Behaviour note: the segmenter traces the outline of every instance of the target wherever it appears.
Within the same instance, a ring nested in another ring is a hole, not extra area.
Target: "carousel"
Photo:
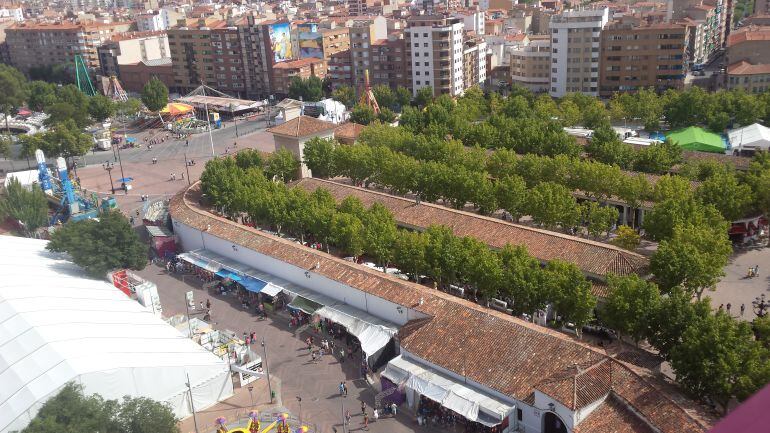
[[[245,427],[236,427],[228,430],[227,421],[223,416],[216,419],[217,426],[216,433],[312,433],[309,427],[296,422],[287,412],[271,413],[260,413],[256,411],[252,411],[249,415],[248,421]]]

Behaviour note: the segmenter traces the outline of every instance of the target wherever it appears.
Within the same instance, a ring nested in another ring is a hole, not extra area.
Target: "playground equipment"
[[[114,198],[103,199],[100,204],[96,194],[92,193],[90,198],[84,196],[80,190],[75,188],[69,176],[64,158],[58,157],[56,161],[56,177],[52,176],[46,163],[45,156],[42,150],[38,149],[35,153],[38,169],[38,177],[41,188],[51,204],[56,208],[49,225],[54,225],[58,222],[75,221],[97,217],[100,210],[106,210],[117,206]]]
[[[111,98],[114,102],[124,102],[128,100],[127,92],[125,92],[116,76],[109,76],[109,84],[106,90],[106,96]]]

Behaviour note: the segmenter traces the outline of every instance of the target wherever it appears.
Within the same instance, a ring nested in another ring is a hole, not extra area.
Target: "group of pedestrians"
[[[731,310],[732,304],[728,302],[726,305],[721,303],[718,309],[720,312],[725,310],[725,308],[728,315],[729,315],[731,314]],[[741,318],[744,314],[745,310],[745,304],[742,303],[740,307],[740,314]]]

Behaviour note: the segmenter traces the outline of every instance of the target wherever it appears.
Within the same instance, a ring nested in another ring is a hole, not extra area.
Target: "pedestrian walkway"
[[[193,290],[196,304],[202,300],[210,299],[212,304],[212,322],[215,329],[228,329],[238,333],[256,331],[259,342],[263,336],[266,344],[267,362],[271,377],[280,381],[280,403],[294,415],[315,424],[321,433],[343,432],[342,422],[345,411],[351,410],[351,423],[348,432],[365,431],[377,433],[392,433],[444,431],[440,428],[433,429],[417,426],[415,419],[405,410],[400,409],[396,418],[384,417],[375,422],[371,413],[376,391],[361,377],[358,362],[341,362],[327,354],[314,364],[301,336],[296,338],[286,316],[272,314],[265,320],[260,320],[253,314],[243,308],[237,298],[213,296],[201,288],[202,284],[193,276],[170,275],[161,267],[151,264],[145,270],[137,272],[141,277],[156,282],[165,317],[185,313],[185,292]],[[200,424],[210,425],[209,418],[221,412],[227,418],[237,413],[249,413],[251,402],[249,393],[239,390],[234,397],[206,411],[199,420],[199,432],[204,433]],[[261,379],[253,383],[254,407],[269,407],[269,399],[266,390],[266,380]],[[366,403],[370,419],[368,430],[362,428],[361,401]],[[343,380],[348,388],[348,397],[340,397],[338,387]],[[192,419],[182,421],[182,433],[189,433]],[[263,352],[258,343],[252,348],[262,357]],[[198,310],[191,315],[202,315]],[[301,412],[299,402],[296,397],[301,397]]]

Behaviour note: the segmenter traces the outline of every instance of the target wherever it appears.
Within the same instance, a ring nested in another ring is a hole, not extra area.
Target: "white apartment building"
[[[25,20],[24,19],[23,8],[21,7],[9,6],[11,7],[4,7],[0,8],[0,19],[4,19],[7,18],[17,22],[21,22]]]
[[[462,10],[453,13],[452,15],[463,20],[464,27],[465,31],[472,31],[479,35],[485,35],[485,14],[483,11],[471,10]]]
[[[610,12],[608,8],[596,10],[571,10],[552,17],[550,22],[551,34],[551,72],[550,95],[554,97],[561,97],[568,93],[579,92],[594,96],[598,96],[600,49],[601,51],[601,31],[610,19]]]
[[[463,94],[465,88],[464,79],[464,47],[463,42],[464,34],[464,25],[462,19],[431,15],[421,15],[410,18],[405,32],[406,48],[409,60],[408,68],[411,78],[411,89],[414,96],[421,88],[431,87],[435,95],[448,94],[452,96],[459,96]]]
[[[156,31],[167,30],[171,25],[169,15],[166,10],[161,9],[157,11],[151,11],[147,13],[136,16],[136,22],[138,31],[146,32],[151,31]]]

